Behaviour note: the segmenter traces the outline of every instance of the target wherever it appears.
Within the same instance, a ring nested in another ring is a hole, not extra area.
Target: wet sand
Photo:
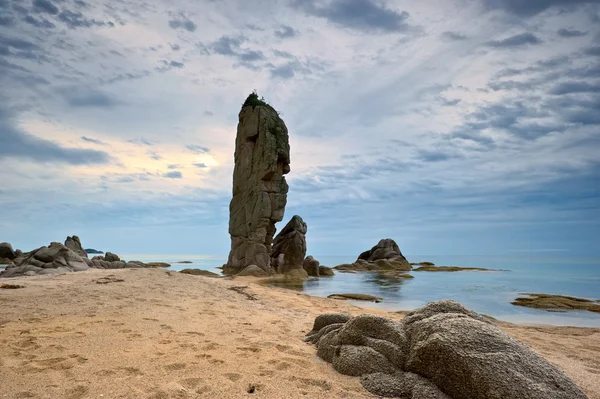
[[[22,289],[0,290],[0,398],[144,398],[153,399],[182,398],[374,398],[361,387],[358,378],[339,375],[330,365],[316,357],[315,348],[302,340],[317,315],[328,312],[346,312],[354,315],[370,313],[400,320],[403,314],[357,307],[348,302],[314,297],[280,288],[271,288],[259,285],[251,278],[219,279],[188,275],[161,269],[126,269],[105,271],[100,270],[62,275],[10,279],[2,282],[24,285]],[[528,327],[500,322],[501,328],[559,367],[582,388],[591,399],[600,399],[600,329],[544,326]],[[254,393],[247,393],[250,385],[255,387]]]

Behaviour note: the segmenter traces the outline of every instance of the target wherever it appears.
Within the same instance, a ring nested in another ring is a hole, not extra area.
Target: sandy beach
[[[272,398],[365,398],[374,397],[362,388],[358,378],[345,376],[334,371],[331,365],[317,358],[314,346],[303,342],[304,335],[309,331],[316,315],[329,312],[343,312],[355,315],[371,313],[399,320],[403,315],[355,306],[347,302],[309,296],[280,288],[260,286],[251,278],[218,279],[187,275],[160,269],[122,269],[118,270],[93,270],[56,276],[42,276],[8,279],[1,282],[24,285],[22,289],[0,290],[0,372],[2,398],[142,398],[155,399],[178,398],[236,398],[249,397]],[[502,329],[563,370],[592,399],[600,399],[600,329],[544,326],[531,327],[500,323]],[[252,384],[255,393],[247,393]]]

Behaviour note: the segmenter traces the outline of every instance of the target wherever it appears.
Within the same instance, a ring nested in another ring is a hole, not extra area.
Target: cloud
[[[148,154],[151,159],[156,160],[160,160],[163,158],[160,155],[153,151],[148,151]]]
[[[446,31],[441,34],[442,38],[453,41],[459,41],[466,40],[467,36],[458,32]]]
[[[181,68],[180,69],[184,67],[184,63],[175,61],[170,61],[169,65],[177,68]]]
[[[551,91],[551,93],[557,95],[561,95],[575,93],[600,93],[600,85],[596,84],[591,84],[587,82],[577,81],[567,82],[561,83],[555,86]]]
[[[181,167],[181,165],[177,164],[170,164],[166,167],[168,167],[168,169],[176,169]]]
[[[45,162],[78,165],[105,164],[109,162],[110,158],[106,152],[86,149],[68,148],[62,146],[54,142],[37,137],[21,130],[14,125],[10,114],[5,110],[0,109],[0,158],[14,158],[29,159],[36,162]]]
[[[530,33],[522,33],[506,38],[507,39],[488,41],[488,46],[496,48],[512,48],[532,44],[530,45],[534,45],[542,43],[542,40]]]
[[[84,107],[112,108],[121,103],[107,94],[91,87],[77,86],[72,86],[70,87],[65,87],[59,90],[59,92],[71,107],[83,108]]]
[[[207,165],[204,163],[193,163],[192,165],[198,168],[207,168]]]
[[[59,13],[59,9],[53,3],[48,0],[34,0],[33,5],[36,11],[41,12],[47,13],[53,15],[55,15]]]
[[[210,152],[210,150],[209,148],[197,145],[187,145],[186,148],[196,154],[202,154]]]
[[[572,8],[574,6],[588,3],[597,3],[597,0],[483,0],[484,5],[491,9],[499,9],[512,14],[524,17],[529,17],[544,11],[550,8],[560,6]]]
[[[324,4],[316,5],[314,0],[295,0],[293,4],[296,7],[311,15],[327,19],[331,23],[347,28],[372,32],[403,32],[408,30],[410,26],[407,22],[409,15],[406,11],[398,12],[385,6],[374,0],[334,0]]]
[[[585,32],[577,30],[571,29],[559,29],[557,32],[558,35],[565,38],[579,37],[587,35],[588,33],[587,31]]]
[[[91,18],[91,19],[84,16],[81,12],[68,10],[64,10],[58,15],[58,19],[72,29],[82,28],[101,27],[114,27],[114,23],[110,21],[102,21]]]
[[[189,19],[185,16],[185,15],[181,14],[180,15],[176,17],[168,22],[169,26],[173,29],[183,29],[189,32],[193,32],[196,30],[197,26],[194,22]]]
[[[106,145],[106,143],[102,142],[102,141],[84,136],[81,136],[80,139],[86,142],[87,142],[99,145]]]
[[[422,149],[417,151],[417,157],[421,160],[427,162],[439,162],[449,160],[460,156],[453,154],[443,151],[435,150],[430,150]]]
[[[2,26],[9,27],[14,25],[15,19],[10,15],[3,15],[5,16],[0,16],[0,26]]]
[[[170,46],[172,50],[177,51],[179,51],[181,49],[180,45],[176,44],[171,44]]]
[[[585,50],[584,53],[587,55],[596,56],[600,56],[600,46],[595,46],[597,47],[592,47]]]
[[[43,28],[50,29],[55,27],[55,24],[43,18],[41,18],[37,19],[30,15],[27,15],[23,20],[27,23],[31,25],[39,28]]]
[[[254,62],[264,60],[265,57],[262,51],[254,50],[242,49],[241,44],[248,40],[245,36],[222,36],[210,45],[209,48],[215,53],[226,56],[232,57],[238,60],[240,65],[244,66],[251,69],[256,69]]]
[[[294,37],[298,35],[298,31],[291,27],[292,26],[283,25],[280,29],[274,32],[275,36],[282,39]]]
[[[181,179],[182,177],[182,173],[179,171],[170,171],[172,172],[167,172],[163,174],[162,173],[162,177],[173,179]]]
[[[137,144],[135,145],[140,145],[153,146],[154,144],[154,143],[147,139],[143,137],[142,137],[138,139],[133,139],[127,140],[128,143]]]

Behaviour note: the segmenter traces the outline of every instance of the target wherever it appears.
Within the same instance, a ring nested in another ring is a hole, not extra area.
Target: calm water
[[[352,302],[358,305],[382,308],[388,310],[410,310],[420,307],[428,302],[443,299],[453,299],[476,311],[502,320],[526,324],[544,324],[600,327],[600,314],[584,311],[574,311],[559,313],[519,307],[509,304],[522,292],[535,292],[575,296],[600,300],[600,258],[570,258],[563,256],[537,256],[503,257],[468,256],[423,256],[414,255],[406,257],[413,262],[430,261],[438,265],[452,265],[498,269],[504,271],[480,272],[457,272],[453,273],[409,272],[416,278],[410,279],[395,278],[378,273],[336,273],[335,277],[312,279],[305,282],[303,290],[309,295],[324,296],[334,293],[364,293],[383,297],[382,303],[368,303]],[[226,257],[189,255],[123,255],[124,260],[165,261],[173,264],[170,270],[180,270],[186,268],[199,268],[216,272],[221,271],[216,268],[226,262]],[[331,266],[354,261],[354,256],[315,256],[322,264]],[[172,262],[188,260],[193,264],[177,264]]]

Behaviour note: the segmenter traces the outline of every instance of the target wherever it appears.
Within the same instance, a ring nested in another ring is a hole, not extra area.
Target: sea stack
[[[237,274],[250,265],[256,265],[270,275],[274,272],[270,262],[271,246],[276,230],[275,224],[283,219],[287,197],[288,187],[284,175],[290,172],[290,152],[288,131],[284,122],[279,116],[276,110],[259,98],[256,93],[251,93],[240,110],[235,146],[233,184],[233,197],[230,204],[229,232],[231,237],[231,250],[229,254],[228,261],[223,270],[227,274]]]

